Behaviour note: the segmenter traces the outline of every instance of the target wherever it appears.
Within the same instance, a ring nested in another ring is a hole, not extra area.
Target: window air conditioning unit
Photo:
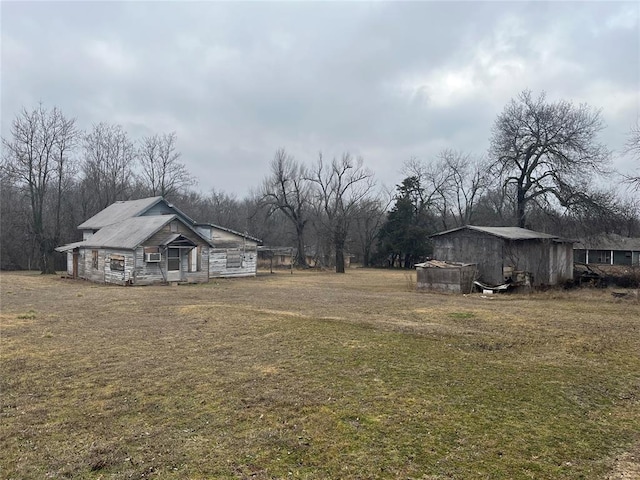
[[[155,262],[160,262],[161,260],[161,254],[159,253],[146,253],[146,262],[150,262],[148,263]]]

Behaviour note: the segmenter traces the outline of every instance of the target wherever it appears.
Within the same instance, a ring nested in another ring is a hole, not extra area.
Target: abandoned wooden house
[[[124,285],[142,285],[173,282],[204,283],[215,277],[251,276],[256,274],[258,239],[226,228],[210,224],[199,224],[161,197],[152,197],[137,200],[116,202],[81,224],[82,240],[55,249],[67,253],[67,273],[75,278],[81,278],[97,282]]]
[[[574,244],[574,262],[590,265],[613,265],[636,266],[640,266],[640,238],[633,238],[625,237],[615,234],[610,234],[606,235],[599,235],[594,237],[583,239]]]
[[[479,278],[484,283],[495,285],[502,284],[506,281],[515,281],[528,283],[533,286],[546,285],[556,285],[573,278],[573,241],[553,235],[516,227],[485,227],[469,225],[431,235],[434,247],[433,256],[437,260],[470,264],[476,264]]]

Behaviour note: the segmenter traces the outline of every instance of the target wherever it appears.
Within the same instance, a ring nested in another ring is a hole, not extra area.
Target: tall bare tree
[[[362,200],[356,207],[353,214],[352,229],[353,244],[360,252],[362,256],[362,265],[366,267],[370,266],[373,252],[375,244],[382,226],[385,222],[387,211],[393,200],[393,192],[384,192],[370,198]]]
[[[495,121],[491,138],[490,155],[493,161],[493,171],[503,179],[504,183],[516,185],[516,214],[518,226],[525,227],[527,223],[527,206],[540,197],[552,197],[562,205],[569,206],[581,192],[581,187],[595,176],[606,173],[610,153],[603,144],[597,142],[597,135],[604,127],[599,111],[592,109],[585,104],[576,106],[564,100],[552,103],[547,102],[544,92],[536,99],[529,90],[525,90],[509,103]]]
[[[625,180],[637,190],[640,190],[640,122],[635,124],[629,131],[627,141],[625,146],[624,153],[629,154],[634,158],[639,165],[636,170],[637,174],[625,175]]]
[[[177,136],[175,132],[166,134],[149,136],[142,139],[138,152],[139,165],[141,169],[140,180],[153,196],[171,197],[195,185],[196,181],[189,173],[185,165],[180,161],[181,155],[176,148]]]
[[[119,125],[111,125],[104,123],[100,123],[93,126],[92,130],[84,136],[84,161],[82,167],[84,201],[88,211],[83,212],[86,218],[105,208],[117,200],[127,200],[132,183],[132,174],[136,156],[135,148],[126,131]]]
[[[416,158],[411,158],[403,164],[402,173],[407,176],[404,180],[408,181],[403,188],[400,196],[404,196],[406,201],[415,206],[419,206],[421,212],[419,216],[436,220],[440,224],[439,228],[446,229],[450,227],[450,204],[451,200],[450,191],[452,184],[451,171],[441,161],[429,162],[423,162]],[[432,228],[437,229],[435,222],[433,222]]]
[[[475,158],[470,154],[450,149],[445,149],[440,154],[436,167],[439,171],[446,172],[446,187],[443,191],[444,196],[449,198],[448,203],[450,216],[455,220],[456,226],[460,226],[470,224],[474,218],[475,208],[478,201],[487,190],[490,183],[488,171],[489,167],[488,162],[484,159]]]
[[[330,235],[335,253],[336,273],[345,273],[344,258],[344,249],[351,221],[359,203],[368,198],[375,185],[372,172],[364,167],[362,158],[355,159],[348,153],[344,153],[340,159],[335,158],[328,166],[324,161],[321,153],[308,178],[315,184],[315,200],[319,210],[324,214],[325,228]]]
[[[12,123],[10,138],[2,140],[4,151],[3,166],[8,175],[23,188],[29,200],[30,212],[29,232],[38,248],[41,273],[55,273],[54,250],[60,240],[62,198],[72,171],[73,162],[71,157],[79,135],[75,125],[75,119],[69,119],[56,107],[49,111],[41,104],[31,112],[24,108]]]
[[[261,194],[261,203],[269,208],[269,216],[279,211],[286,217],[295,229],[297,252],[294,262],[298,266],[306,267],[305,245],[304,240],[305,228],[309,220],[311,184],[307,176],[305,167],[288,154],[281,148],[275,154],[270,166],[270,174],[263,182]]]

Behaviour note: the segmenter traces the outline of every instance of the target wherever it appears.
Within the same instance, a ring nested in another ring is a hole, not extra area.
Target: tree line
[[[214,190],[204,194],[196,189],[197,183],[182,160],[175,131],[134,139],[119,125],[99,123],[84,132],[56,106],[48,110],[42,103],[31,110],[25,108],[14,117],[8,137],[2,139],[2,170],[0,174],[0,268],[5,269],[38,269],[47,274],[64,268],[64,260],[54,247],[80,239],[76,226],[116,201],[162,195],[196,220],[217,224],[261,238],[265,245],[293,247],[296,265],[304,268],[310,260],[343,273],[346,253],[365,266],[377,265],[409,267],[430,254],[429,234],[469,224],[519,226],[577,238],[603,233],[617,233],[624,236],[640,236],[640,208],[637,196],[624,194],[618,183],[638,192],[640,176],[620,176],[610,170],[612,152],[597,139],[604,124],[599,110],[565,101],[549,102],[544,93],[536,96],[526,89],[506,105],[491,129],[487,153],[479,154],[447,148],[431,159],[409,158],[398,167],[405,179],[391,191],[379,183],[363,159],[347,153],[328,159],[321,154],[304,163],[281,148],[274,153],[263,181],[244,198]],[[625,152],[640,160],[640,128],[632,127]]]

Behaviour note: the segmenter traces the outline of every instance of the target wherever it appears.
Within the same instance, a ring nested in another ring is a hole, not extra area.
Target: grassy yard
[[[640,304],[635,297],[615,298],[607,290],[578,290],[502,296],[421,294],[413,291],[414,273],[352,269],[345,275],[314,272],[284,273],[180,287],[112,287],[31,274],[1,274],[0,413],[0,478],[39,478],[248,478],[597,479],[640,478]]]

